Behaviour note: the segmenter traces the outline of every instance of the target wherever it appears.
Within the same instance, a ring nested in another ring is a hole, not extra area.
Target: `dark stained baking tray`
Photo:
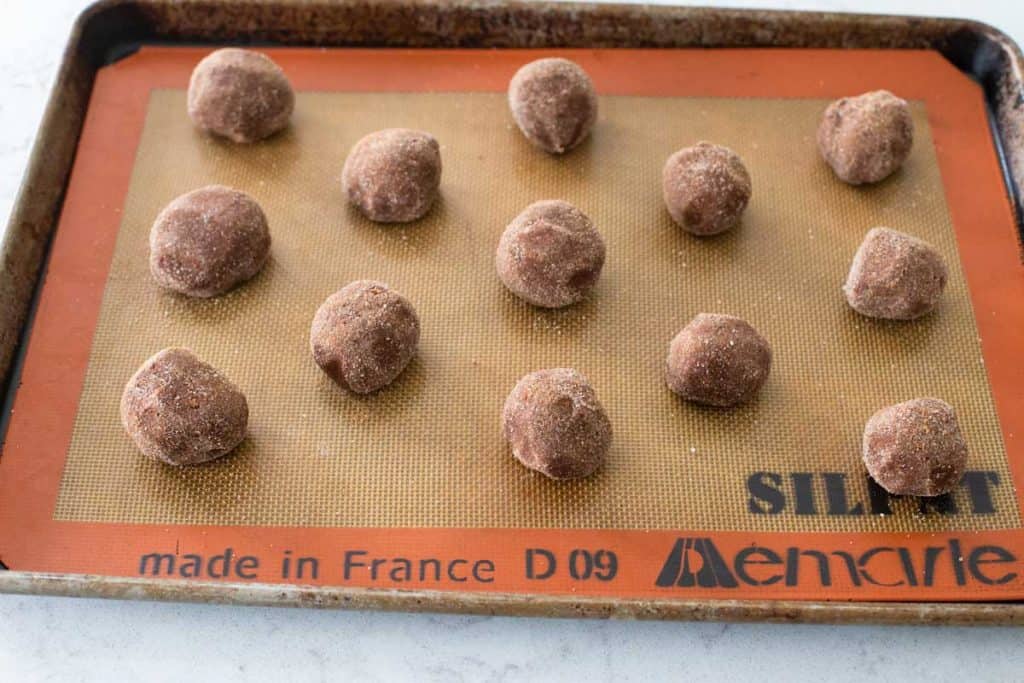
[[[72,34],[3,245],[4,267],[0,277],[0,361],[8,397],[4,418],[17,387],[19,360],[31,328],[31,311],[50,239],[54,231],[97,69],[148,44],[249,44],[291,46],[564,48],[569,47],[746,47],[935,49],[982,85],[990,108],[992,131],[1004,161],[1006,188],[1020,214],[1015,189],[1024,175],[1021,55],[1012,41],[992,28],[968,21],[826,14],[563,4],[360,2],[110,2],[100,2],[82,14]],[[1024,605],[1001,603],[849,603],[782,601],[692,600],[653,601],[598,597],[552,596],[531,600],[513,594],[383,590],[328,586],[309,587],[202,582],[0,571],[0,590],[12,592],[216,602],[568,616],[914,623],[1024,623]]]

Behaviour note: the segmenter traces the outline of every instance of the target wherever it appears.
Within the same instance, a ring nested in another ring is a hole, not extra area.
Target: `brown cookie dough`
[[[771,368],[772,352],[768,342],[746,321],[730,315],[700,313],[671,341],[667,362],[666,380],[670,389],[685,399],[702,404],[725,408],[737,406],[753,399],[767,379]]]
[[[201,60],[192,73],[188,91],[188,112],[196,126],[239,143],[250,143],[266,138],[286,127],[294,107],[294,95],[291,85],[283,72],[269,57],[257,52],[236,48],[218,49]]]
[[[574,369],[559,368],[533,372],[519,380],[505,402],[503,412],[503,435],[510,444],[514,456],[527,467],[555,479],[571,479],[589,476],[602,465],[610,446],[612,435],[611,424],[593,389],[584,377]]]
[[[528,63],[519,69],[510,82],[508,96],[512,116],[525,137],[533,144],[550,153],[561,154],[579,145],[589,134],[597,118],[598,101],[592,82],[584,70],[574,62],[559,58],[545,58]]]
[[[936,496],[951,492],[964,474],[967,457],[967,446],[960,430],[954,409],[942,400],[931,398],[919,398],[884,408],[875,413],[866,423],[863,439],[863,459],[871,477],[886,490],[895,495]]]
[[[706,142],[700,142],[693,146],[681,149],[669,157],[663,169],[663,196],[666,207],[675,222],[690,233],[700,236],[714,235],[729,230],[737,224],[750,199],[752,191],[751,178],[740,157],[728,148]]]
[[[881,181],[900,168],[910,154],[913,142],[913,121],[906,101],[885,90],[878,90],[855,97],[847,97],[834,101],[825,111],[817,132],[818,145],[822,156],[840,180],[855,185]]]
[[[268,260],[271,240],[266,217],[257,202],[242,192],[224,186],[212,185],[190,192],[175,199],[159,214],[150,232],[150,269],[153,277],[160,286],[194,297],[213,297],[224,293],[257,274]]]
[[[856,253],[843,290],[849,305],[858,312],[868,317],[899,320],[909,320],[928,314],[938,305],[947,281],[947,268],[942,257],[934,247],[920,239],[888,228],[878,227],[869,231]]]
[[[521,212],[507,227],[500,240],[496,254],[496,266],[499,277],[508,289],[531,304],[549,308],[563,307],[584,299],[597,282],[605,260],[605,243],[589,218],[569,203],[557,199],[534,202]]]
[[[313,358],[322,370],[342,387],[360,394],[371,393],[388,385],[398,377],[415,355],[420,333],[420,325],[416,312],[408,300],[382,283],[368,280],[361,280],[350,283],[326,299],[316,313],[311,328],[310,341]]]
[[[219,458],[236,448],[245,438],[248,419],[248,405],[245,397],[238,388],[216,369],[196,357],[191,351],[181,348],[169,348],[161,351],[146,361],[131,378],[124,389],[120,405],[122,424],[143,455],[171,465],[192,465]]]
[[[342,175],[343,188],[349,200],[369,219],[378,222],[409,222],[419,219],[428,212],[438,196],[442,167],[439,145],[436,139],[428,133],[409,129],[396,128],[382,130],[366,135],[356,143],[345,162]]]

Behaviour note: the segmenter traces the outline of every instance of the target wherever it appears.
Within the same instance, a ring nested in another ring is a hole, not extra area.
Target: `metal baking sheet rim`
[[[1024,625],[1024,603],[899,603],[739,600],[651,600],[447,591],[410,591],[321,586],[186,581],[0,570],[0,593],[231,604],[564,617],[837,623]],[[753,12],[692,8],[565,4],[518,5],[514,3],[434,0],[428,2],[372,0],[368,2],[324,2],[312,7],[315,11],[351,14],[383,9],[411,14],[423,12],[456,20],[463,14],[493,14],[495,24],[478,44],[493,44],[506,12],[532,15],[549,28],[540,46],[530,37],[529,47],[587,45],[586,37],[564,40],[558,29],[586,26],[589,20],[598,28],[593,43],[602,42],[599,25],[610,16],[634,20],[649,15],[666,46],[775,46],[916,47],[963,42],[973,46],[969,60],[994,110],[993,132],[1004,159],[1009,194],[1024,181],[1024,59],[1012,40],[991,27],[969,21],[794,12]],[[195,35],[199,27],[188,23],[189,10],[214,9],[207,41],[229,42],[214,27],[217,12],[262,14],[272,3],[249,4],[232,0],[181,3],[181,14],[163,0],[103,0],[84,11],[72,30],[0,251],[5,266],[0,274],[0,357],[6,394],[10,394],[31,323],[30,313],[57,218],[97,67],[87,55],[114,53],[119,19],[145,17],[148,40],[174,36],[167,26]],[[777,42],[764,42],[751,27],[754,19],[799,33]],[[422,36],[400,25],[390,44],[423,45]],[[690,18],[698,32],[675,40],[664,32]],[[651,44],[650,35],[634,43],[618,35],[614,40],[622,46]],[[711,24],[722,32],[710,40],[705,29]],[[279,6],[297,8],[300,0],[280,0]],[[309,44],[308,36],[296,35],[297,40],[276,42]],[[1019,215],[1019,197],[1013,204]]]
[[[988,625],[1024,625],[1024,605],[1009,603],[892,603],[744,600],[652,600],[558,596],[533,597],[519,594],[416,590],[412,591],[249,583],[198,582],[8,571],[0,574],[0,591],[17,594],[35,594],[74,597],[269,606],[282,606],[366,610],[409,611],[533,617],[572,617],[645,620],[667,619],[705,621],[757,621],[789,623],[850,623]]]

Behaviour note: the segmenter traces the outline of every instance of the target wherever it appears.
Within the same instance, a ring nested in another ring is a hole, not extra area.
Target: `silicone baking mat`
[[[187,75],[204,50],[149,47],[100,73],[45,286],[0,469],[0,488],[17,498],[0,518],[0,559],[14,568],[404,587],[685,595],[747,596],[978,599],[1024,594],[1014,570],[1021,522],[1012,472],[1013,424],[1024,417],[1010,387],[1000,395],[998,379],[1021,373],[1007,362],[1020,328],[1021,273],[1012,221],[977,88],[934,53],[619,51],[568,52],[591,72],[601,94],[599,123],[585,145],[561,158],[531,148],[511,122],[502,90],[515,69],[538,53],[271,50],[300,91],[291,128],[265,143],[240,147],[196,132],[184,112]],[[120,427],[117,404],[125,381],[146,357],[171,344],[187,346],[230,376],[250,399],[250,435],[237,453],[209,465],[175,469],[141,458]],[[211,183],[231,185],[256,197],[268,215],[274,242],[270,264],[256,279],[221,298],[199,302],[158,290],[149,277],[147,237],[153,218],[174,196]],[[500,437],[500,405],[517,379],[530,370],[574,366],[591,379],[614,424],[614,443],[607,465],[586,481],[553,482],[518,465]],[[393,386],[365,398],[333,386],[309,358],[308,331],[313,312],[328,294],[359,277],[384,280],[413,301],[424,325],[419,356]],[[532,308],[505,291],[493,273],[493,252],[502,229],[524,206],[540,198],[565,198],[590,215],[608,243],[608,260],[593,297],[557,312]],[[923,395],[941,396],[957,408],[970,449],[969,474],[954,494],[931,501],[890,498],[868,482],[858,455],[863,422],[879,406]],[[752,321],[776,351],[771,378],[756,402],[732,412],[685,404],[668,391],[661,376],[669,339],[700,311],[728,312]],[[340,168],[351,145],[368,131],[391,126],[422,128],[439,138],[444,164],[441,201],[424,220],[404,226],[374,225],[347,206],[339,187]],[[858,243],[877,224],[927,238],[946,256],[952,276],[936,314],[911,324],[869,321],[848,309],[839,289]],[[838,182],[817,155],[814,131],[829,98],[884,86],[914,101],[915,147],[903,170],[877,187],[854,188]],[[723,143],[741,154],[753,177],[754,197],[738,229],[710,240],[690,237],[673,225],[660,199],[660,170],[668,153],[700,139]],[[67,549],[89,538],[115,547],[98,558]],[[308,558],[298,577],[290,560]]]

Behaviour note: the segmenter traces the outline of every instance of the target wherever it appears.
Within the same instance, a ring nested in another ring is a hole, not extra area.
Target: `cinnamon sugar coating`
[[[907,102],[884,89],[853,97],[842,98],[830,104],[824,113],[817,134],[818,145],[822,156],[840,180],[853,185],[879,182],[900,168],[910,154],[913,142],[913,123]]]
[[[559,368],[533,372],[521,378],[507,398],[502,414],[504,438],[510,443],[513,454],[522,464],[553,479],[571,479],[589,476],[603,464],[612,440],[611,424],[593,389],[586,379],[574,369]]]
[[[681,149],[669,157],[663,168],[662,185],[664,202],[674,221],[688,232],[700,236],[714,235],[729,230],[737,224],[750,199],[752,192],[751,178],[740,157],[728,148],[706,142],[700,142],[693,146]]]
[[[169,348],[161,351],[146,361],[126,384],[120,404],[121,420],[128,434],[145,456],[172,465],[192,465],[219,458],[236,448],[245,437],[248,419],[248,407],[246,399],[239,389],[217,370],[184,348]]]
[[[410,362],[416,353],[420,332],[420,323],[414,308],[408,300],[382,283],[366,279],[350,283],[324,301],[315,314],[310,333],[311,352],[317,365],[340,386],[356,393],[365,394],[381,389],[395,380]]]
[[[378,222],[409,222],[419,219],[428,212],[438,196],[442,167],[439,144],[429,133],[408,129],[396,128],[382,130],[366,135],[356,143],[345,162],[342,175],[342,184],[349,201],[371,220]]]
[[[525,137],[534,145],[550,153],[561,154],[579,145],[589,134],[597,118],[598,99],[593,84],[584,70],[574,62],[560,58],[544,58],[529,63],[520,68],[511,80],[508,91],[509,104],[513,118]]]
[[[533,305],[550,308],[562,307],[578,302],[587,296],[598,280],[605,260],[605,243],[589,218],[571,204],[560,200],[537,201],[527,207],[508,225],[499,242],[495,258],[496,268],[500,279],[510,291]]]
[[[188,113],[197,127],[240,143],[251,143],[267,138],[287,126],[294,107],[294,92],[284,72],[268,57],[261,53],[238,48],[225,48],[214,51],[198,63],[191,76],[188,92]]]
[[[966,443],[960,429],[954,409],[944,401],[933,398],[919,398],[884,408],[875,413],[867,422],[864,431],[862,457],[871,477],[886,490],[895,495],[936,496],[951,492],[964,474],[968,454]]]
[[[878,226],[869,231],[854,257],[843,291],[850,306],[863,315],[876,318],[900,320],[910,320],[926,315],[935,309],[941,299],[948,277],[947,268],[941,254],[927,242],[901,232]]]
[[[671,390],[685,399],[701,404],[727,408],[736,406],[752,400],[767,380],[772,362],[772,351],[767,341],[746,321],[731,315],[700,313],[678,333],[671,343],[667,360],[666,381]]]
[[[193,297],[213,297],[224,293],[257,274],[268,260],[271,240],[266,217],[257,202],[244,193],[224,186],[212,185],[190,192],[175,199],[158,215],[150,232],[150,271],[159,286]]]

